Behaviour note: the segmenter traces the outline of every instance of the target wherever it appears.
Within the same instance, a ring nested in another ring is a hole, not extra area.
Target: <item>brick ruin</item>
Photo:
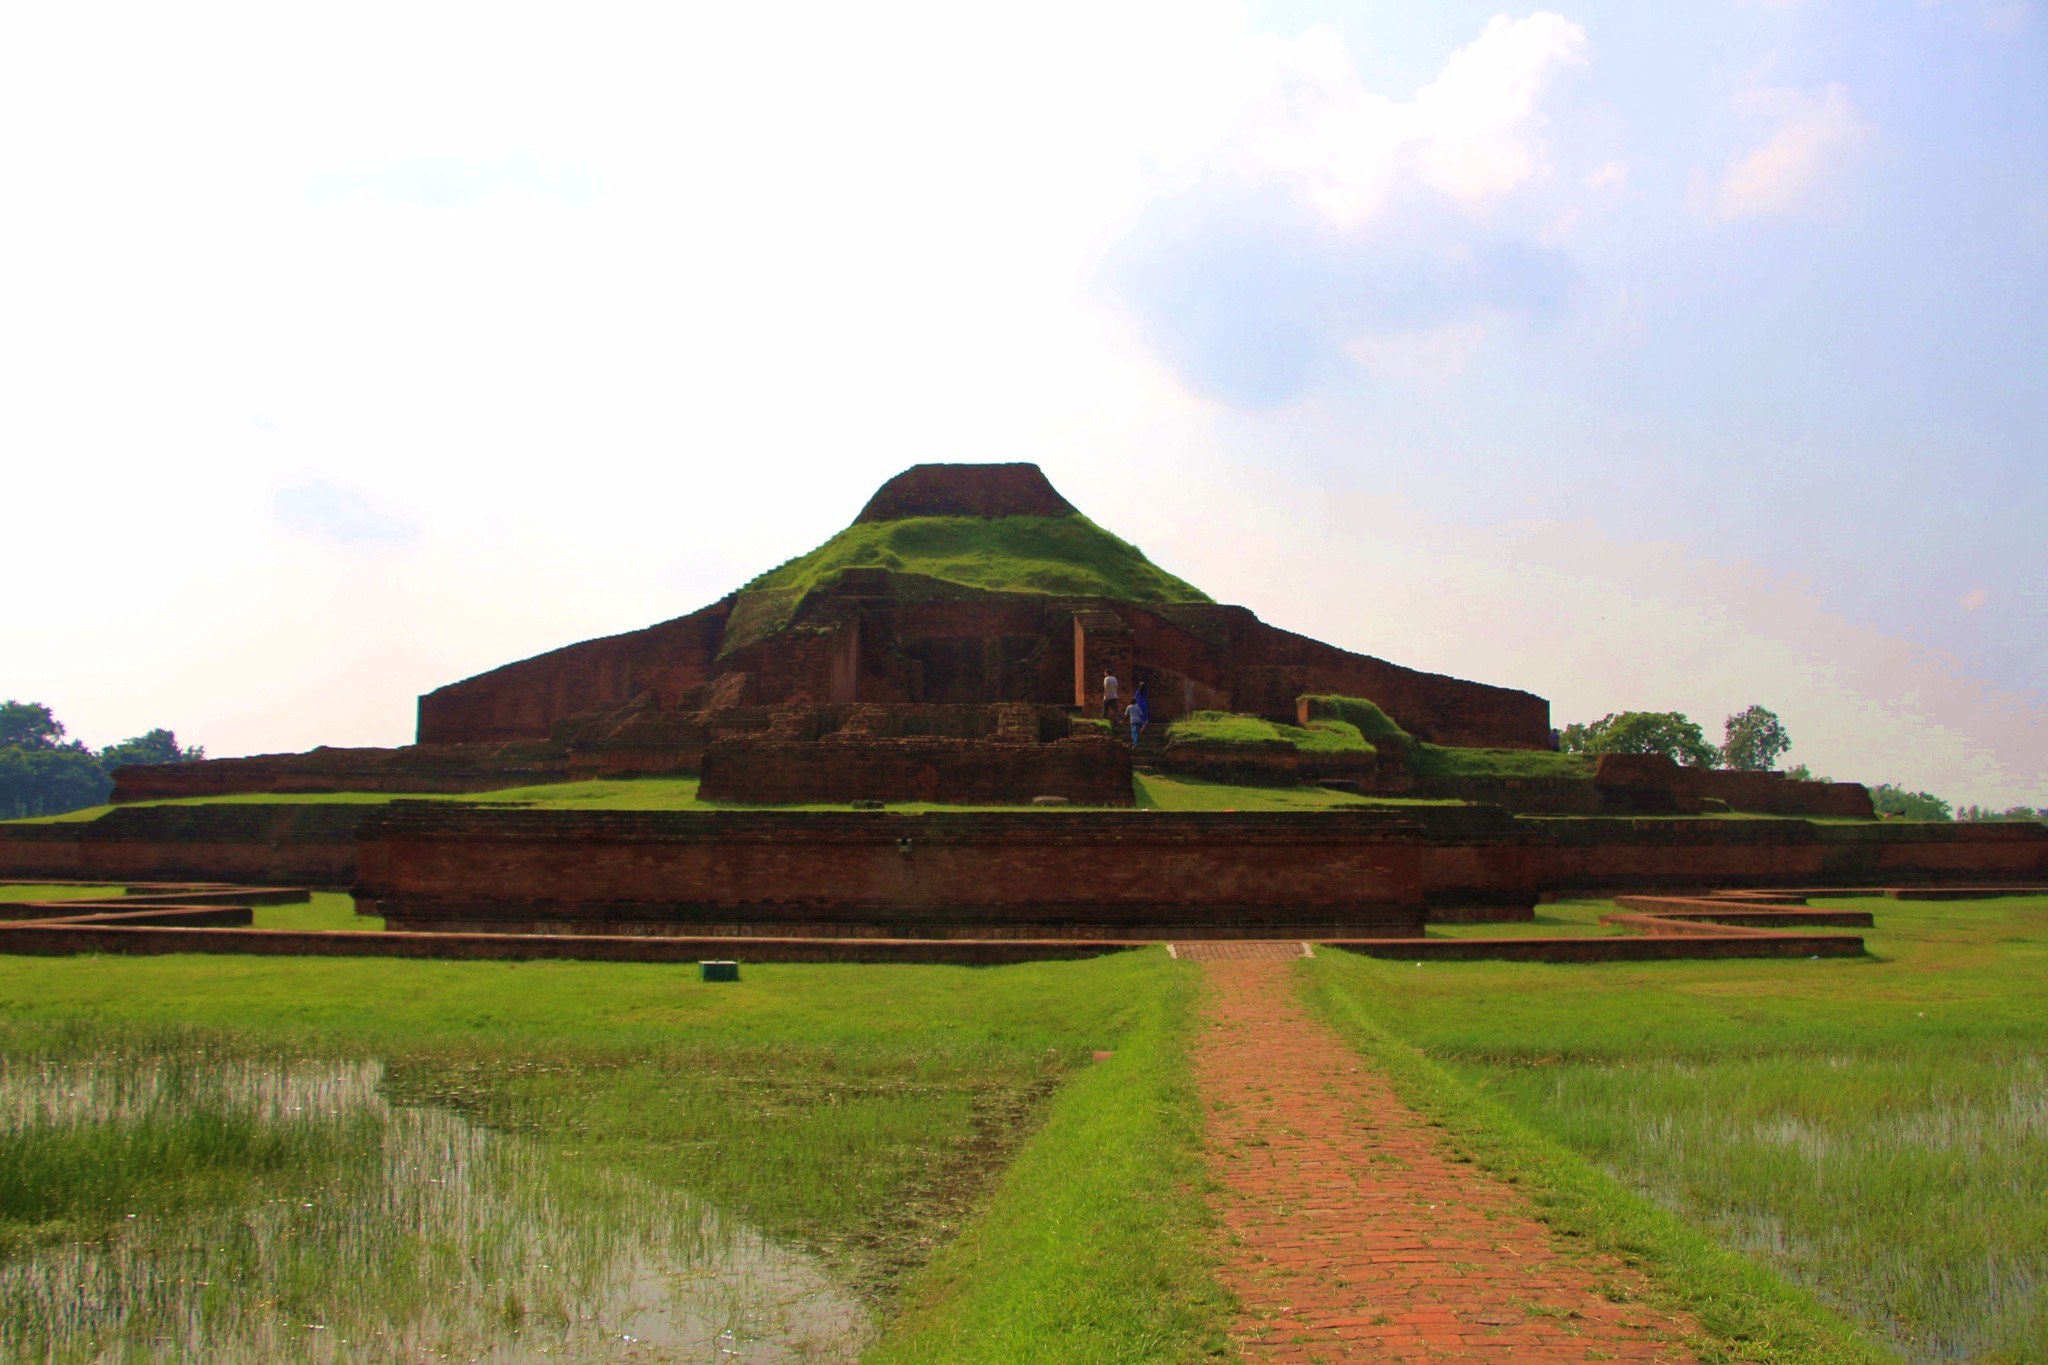
[[[1207,708],[1289,719],[1304,692],[1371,697],[1416,737],[1441,744],[1536,748],[1550,744],[1548,703],[1529,693],[1409,669],[1270,626],[1241,606],[983,589],[884,567],[847,567],[809,588],[743,589],[689,615],[633,632],[571,645],[437,689],[419,699],[417,744],[396,750],[350,749],[118,770],[115,802],[247,792],[396,791],[451,792],[608,776],[703,773],[708,797],[766,802],[917,799],[979,804],[1051,795],[1102,804],[1129,804],[1128,755],[1064,726],[1065,713],[1099,707],[1099,679],[1111,672],[1129,689],[1142,682],[1159,722]],[[932,517],[1080,518],[1035,465],[918,465],[884,484],[854,524]]]

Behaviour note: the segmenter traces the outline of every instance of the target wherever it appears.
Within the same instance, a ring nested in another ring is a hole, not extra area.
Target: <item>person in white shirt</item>
[[[1119,715],[1119,682],[1114,674],[1107,674],[1103,680],[1103,715],[1114,724]]]

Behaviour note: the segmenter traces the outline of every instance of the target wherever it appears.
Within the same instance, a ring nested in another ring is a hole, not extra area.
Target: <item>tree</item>
[[[1597,722],[1568,725],[1560,734],[1559,747],[1563,752],[1593,755],[1650,753],[1661,754],[1688,766],[1711,767],[1716,763],[1720,752],[1705,740],[1702,729],[1682,713],[1625,712],[1610,713]]]
[[[1960,822],[1993,822],[2036,821],[2048,823],[2048,808],[2038,808],[2021,805],[2000,809],[1971,805],[1956,809],[1955,819]]]
[[[102,767],[109,773],[122,766],[130,764],[174,764],[204,760],[204,747],[181,748],[173,731],[157,728],[99,751],[99,760]]]
[[[1870,789],[1873,806],[1879,815],[1918,821],[1950,821],[1952,816],[1950,803],[1927,792],[1909,792],[1894,784],[1881,784]]]
[[[1793,766],[1786,771],[1787,778],[1794,781],[1805,781],[1825,783],[1831,783],[1833,779],[1827,776],[1814,774],[1806,764],[1802,763]]]
[[[66,730],[46,705],[9,700],[0,704],[0,819],[52,815],[103,804],[111,791],[110,771],[126,763],[196,762],[204,757],[203,747],[181,748],[172,731],[157,728],[96,753],[80,741],[66,739]]]
[[[1755,771],[1770,771],[1791,746],[1789,735],[1777,716],[1763,706],[1753,704],[1742,711],[1727,717],[1724,726],[1725,737],[1719,755],[1722,766],[1732,769]]]
[[[0,704],[0,819],[55,814],[103,803],[111,785],[93,752],[79,741],[65,741],[65,729],[48,707],[39,703],[22,703],[11,699]]]
[[[56,748],[63,739],[66,728],[55,719],[48,706],[37,703],[22,703],[11,699],[0,704],[0,746],[34,750]]]

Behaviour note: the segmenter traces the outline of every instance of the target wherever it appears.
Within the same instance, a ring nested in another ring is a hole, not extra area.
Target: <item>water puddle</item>
[[[807,1257],[697,1203],[635,1180],[553,1161],[529,1142],[480,1129],[445,1111],[386,1104],[377,1063],[275,1064],[133,1057],[66,1065],[0,1063],[0,1212],[8,1238],[0,1265],[0,1359],[57,1362],[469,1362],[498,1365],[564,1361],[746,1365],[851,1361],[873,1334],[866,1310]]]

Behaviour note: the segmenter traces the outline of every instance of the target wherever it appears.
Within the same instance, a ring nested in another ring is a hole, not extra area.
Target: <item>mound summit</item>
[[[1088,708],[1105,673],[1146,684],[1158,719],[1211,708],[1290,719],[1302,694],[1331,693],[1372,698],[1413,736],[1441,744],[1539,748],[1550,743],[1548,703],[1529,693],[1414,670],[1267,625],[1245,607],[1219,605],[1080,513],[1033,464],[919,464],[883,484],[845,532],[697,612],[635,632],[574,644],[437,689],[419,701],[420,744],[532,741],[646,728],[652,715],[767,706],[1029,704]]]

